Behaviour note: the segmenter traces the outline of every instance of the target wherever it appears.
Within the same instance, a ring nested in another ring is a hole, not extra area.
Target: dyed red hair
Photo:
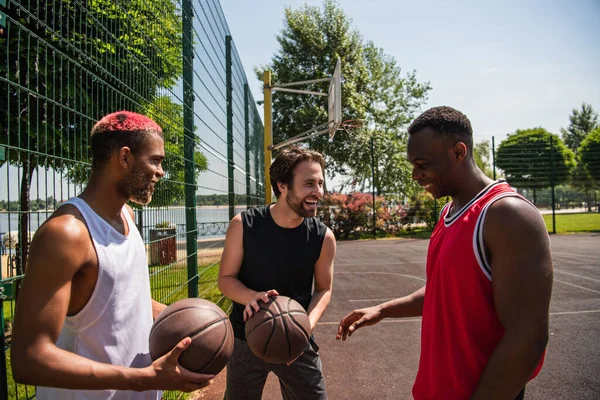
[[[92,130],[92,136],[98,131],[110,132],[113,131],[149,131],[162,132],[162,130],[158,124],[148,117],[140,114],[128,111],[118,111],[105,116],[96,123]]]
[[[158,135],[162,137],[162,130],[158,124],[146,116],[136,113],[128,111],[119,111],[105,116],[96,123],[91,132],[92,169],[99,169],[107,164],[112,154],[123,147],[128,147],[134,155],[145,148],[145,144],[151,135]]]

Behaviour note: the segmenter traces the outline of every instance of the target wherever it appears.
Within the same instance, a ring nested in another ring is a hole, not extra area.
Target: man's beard
[[[306,218],[316,217],[316,211],[310,210],[303,208],[303,203],[304,199],[300,199],[296,196],[294,190],[290,189],[286,197],[286,202],[289,207],[300,216]]]
[[[126,197],[132,201],[141,205],[147,205],[152,199],[152,184],[144,173],[140,171],[132,171],[128,177],[122,181],[119,187],[120,192]]]

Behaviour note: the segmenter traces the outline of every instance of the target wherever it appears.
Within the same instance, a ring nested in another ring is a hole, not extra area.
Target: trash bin
[[[154,266],[157,265],[167,265],[174,262],[176,259],[176,228],[159,228],[157,229],[150,229],[150,265]]]

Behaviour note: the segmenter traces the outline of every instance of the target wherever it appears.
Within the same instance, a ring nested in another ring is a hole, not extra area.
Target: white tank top
[[[149,353],[149,335],[153,321],[148,265],[144,243],[127,209],[123,208],[122,213],[129,227],[129,234],[124,236],[94,212],[86,202],[79,198],[73,198],[65,203],[75,206],[81,214],[88,228],[98,259],[99,268],[97,282],[88,303],[76,315],[67,317],[56,344],[60,348],[98,362],[136,368],[145,367],[151,364]],[[159,400],[162,396],[160,391],[133,392],[135,391],[97,390],[92,391],[37,387],[37,400],[81,400],[85,399],[138,400]]]

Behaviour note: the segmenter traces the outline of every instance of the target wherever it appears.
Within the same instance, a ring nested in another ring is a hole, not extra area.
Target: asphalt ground
[[[425,263],[428,240],[378,240],[339,243],[336,258],[332,300],[315,331],[316,340],[319,345],[330,399],[410,399],[412,386],[417,372],[420,348],[420,318],[385,320],[375,326],[363,328],[345,342],[334,340],[339,320],[352,309],[365,307],[408,294],[422,286],[425,278]],[[526,399],[600,399],[600,234],[580,234],[576,235],[552,235],[551,240],[554,269],[554,283],[550,311],[550,336],[544,367],[536,379],[526,386]],[[217,399],[223,396],[225,373],[221,373],[208,390],[200,394],[199,399]],[[265,387],[263,399],[281,399],[278,380],[271,373]]]

